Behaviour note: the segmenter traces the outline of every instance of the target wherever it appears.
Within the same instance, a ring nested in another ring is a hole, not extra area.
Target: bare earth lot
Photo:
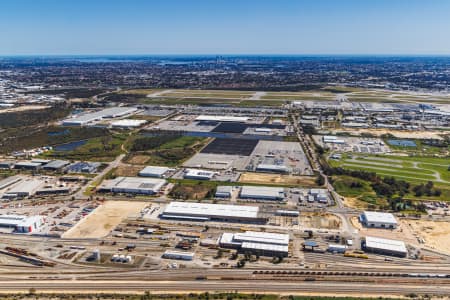
[[[422,238],[425,242],[425,246],[430,248],[450,255],[450,222],[442,222],[419,220],[403,220],[402,225],[409,228],[415,236]]]
[[[239,179],[239,182],[245,183],[268,184],[292,185],[313,186],[315,185],[315,177],[301,176],[282,175],[274,174],[252,173],[242,173]]]
[[[106,236],[114,228],[129,216],[138,213],[149,203],[132,201],[107,201],[78,223],[64,234],[62,238],[100,238]]]

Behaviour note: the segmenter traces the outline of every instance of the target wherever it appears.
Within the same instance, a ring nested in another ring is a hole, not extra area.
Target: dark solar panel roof
[[[246,124],[241,123],[237,122],[224,122],[226,123],[221,123],[216,127],[212,130],[212,132],[229,133],[242,133],[247,129],[248,125]]]
[[[221,138],[217,138],[206,146],[201,152],[202,153],[224,154],[233,155],[237,155],[248,156],[252,153],[258,142],[258,139],[235,139]]]

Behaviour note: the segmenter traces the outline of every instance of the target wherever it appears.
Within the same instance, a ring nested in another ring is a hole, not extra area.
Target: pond
[[[87,140],[78,140],[80,141],[76,141],[63,144],[55,146],[52,148],[56,151],[72,151],[85,144],[86,144]]]

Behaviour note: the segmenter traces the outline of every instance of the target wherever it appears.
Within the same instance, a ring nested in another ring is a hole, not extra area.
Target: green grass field
[[[450,163],[450,159],[443,158],[425,157],[399,156],[388,156],[352,155],[346,154],[339,160],[329,160],[329,164],[334,167],[340,167],[351,170],[362,170],[370,172],[374,172],[383,177],[390,176],[400,180],[404,180],[413,184],[425,183],[429,181],[433,182],[435,186],[442,190],[442,195],[438,198],[441,200],[450,200],[450,171],[448,170]],[[408,195],[410,198],[414,195]],[[428,199],[436,199],[432,197]]]

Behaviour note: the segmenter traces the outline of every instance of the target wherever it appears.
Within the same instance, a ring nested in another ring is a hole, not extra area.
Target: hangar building
[[[396,256],[402,257],[406,257],[408,252],[405,244],[403,241],[386,239],[382,238],[374,237],[367,236],[363,244],[363,249],[369,252],[378,253],[378,254]]]

